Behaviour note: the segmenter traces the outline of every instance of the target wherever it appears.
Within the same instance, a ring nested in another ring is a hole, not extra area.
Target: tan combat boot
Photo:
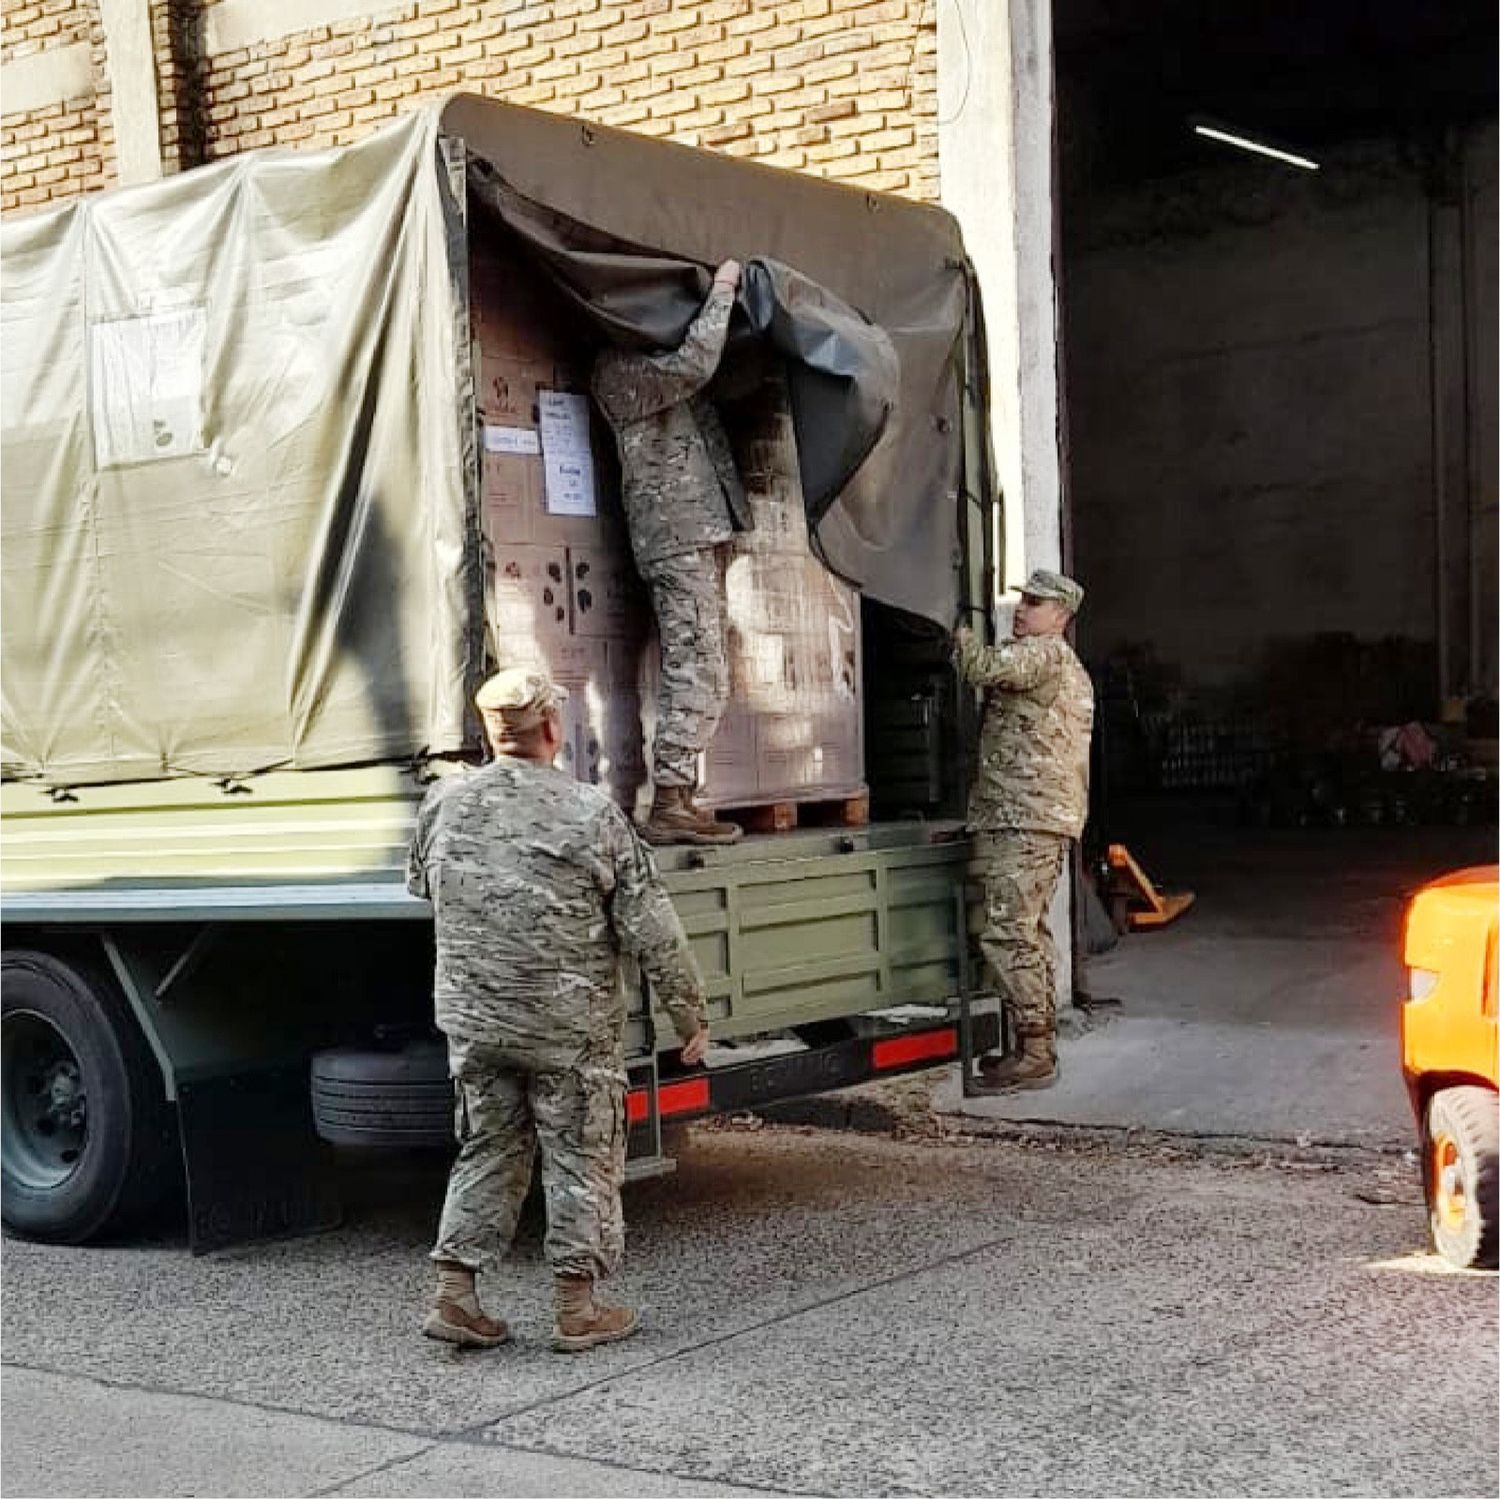
[[[651,812],[640,830],[643,837],[654,845],[684,844],[703,845],[725,845],[738,842],[744,832],[738,825],[718,821],[694,804],[690,788],[658,785],[655,789]]]
[[[979,1063],[981,1076],[977,1085],[979,1092],[986,1094],[1049,1088],[1057,1081],[1058,1073],[1055,1038],[1052,1032],[1045,1030],[1036,1031],[1020,1030],[1018,1034],[1020,1051],[1003,1057],[982,1057]]]
[[[638,1314],[631,1308],[597,1302],[593,1295],[594,1282],[589,1277],[557,1275],[554,1282],[555,1320],[554,1349],[563,1352],[582,1352],[599,1345],[622,1340],[638,1330]]]
[[[474,1272],[460,1263],[452,1261],[437,1261],[438,1281],[422,1330],[425,1336],[461,1347],[491,1348],[507,1343],[512,1335],[505,1321],[489,1317],[480,1308],[476,1293]]]

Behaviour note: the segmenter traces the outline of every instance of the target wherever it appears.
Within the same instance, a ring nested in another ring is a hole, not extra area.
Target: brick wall
[[[340,21],[204,58],[198,45],[206,13],[198,0],[152,0],[166,170],[271,144],[327,145],[354,140],[421,99],[462,89],[923,199],[937,198],[936,0],[529,0],[427,0],[369,18]],[[4,120],[6,164],[4,205],[7,209],[100,186],[108,164],[107,105],[100,66],[101,93],[87,120],[99,139],[88,181],[70,174],[40,183],[33,164],[50,158],[84,124],[59,112]],[[3,23],[6,48],[44,14],[88,19],[88,0],[34,0],[6,8]]]
[[[26,210],[100,189],[109,184],[113,157],[113,134],[110,126],[102,26],[93,0],[8,0],[0,12],[0,65],[78,43],[88,43],[92,49],[94,86],[89,93],[30,111],[0,116],[0,211]]]

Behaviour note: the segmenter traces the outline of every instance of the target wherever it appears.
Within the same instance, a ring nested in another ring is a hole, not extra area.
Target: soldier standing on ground
[[[1080,837],[1087,817],[1089,756],[1094,710],[1092,683],[1064,635],[1083,599],[1083,588],[1065,575],[1038,569],[1027,580],[1014,616],[1013,639],[993,647],[982,645],[963,627],[955,636],[955,657],[962,679],[984,690],[985,704],[977,773],[967,818],[984,872],[985,924],[980,945],[999,989],[1012,1035],[1020,1042],[1016,1054],[981,1058],[982,1092],[1048,1087],[1056,1080],[1056,955],[1048,919],[1049,905],[1066,863],[1070,841]]]
[[[700,756],[709,746],[730,695],[721,550],[747,516],[745,495],[718,414],[703,392],[720,364],[740,275],[739,263],[730,260],[716,270],[708,297],[678,349],[656,355],[608,349],[599,356],[591,382],[594,396],[615,434],[622,467],[624,505],[633,554],[652,599],[660,643],[660,685],[653,753],[654,801],[642,834],[653,843],[730,843],[742,836],[738,826],[718,821],[694,804]]]
[[[511,1244],[539,1145],[547,1216],[545,1253],[555,1279],[555,1348],[572,1353],[628,1336],[637,1326],[635,1311],[595,1301],[594,1284],[616,1268],[624,1246],[620,1193],[626,1150],[620,953],[634,955],[654,1001],[670,1015],[688,1065],[701,1061],[707,1043],[702,980],[648,848],[610,797],[552,767],[563,738],[560,709],[567,694],[540,672],[514,667],[491,678],[475,696],[496,758],[483,769],[438,781],[422,805],[409,859],[407,887],[435,907],[435,1017],[448,1042],[460,1152],[453,1166],[435,1248],[437,1286],[423,1332],[459,1346],[493,1347],[509,1340],[507,1324],[480,1309],[474,1277],[491,1269]]]

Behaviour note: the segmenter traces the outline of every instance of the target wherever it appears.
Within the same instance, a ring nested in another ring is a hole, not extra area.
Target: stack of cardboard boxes
[[[540,664],[571,691],[561,765],[580,778],[601,785],[633,812],[648,791],[658,657],[650,605],[630,558],[612,437],[586,396],[594,346],[543,281],[515,258],[491,249],[473,258],[471,282],[487,563],[486,611],[493,652],[499,665]],[[773,378],[748,398],[722,409],[756,522],[728,553],[726,580],[732,699],[702,770],[700,801],[718,807],[855,796],[865,789],[858,594],[827,571],[810,552],[791,420],[782,384]]]

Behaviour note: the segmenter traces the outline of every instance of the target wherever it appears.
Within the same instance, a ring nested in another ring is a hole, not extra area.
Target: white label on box
[[[484,428],[484,448],[486,452],[537,456],[541,451],[540,435],[530,428],[492,425],[486,424]]]
[[[589,401],[585,394],[540,390],[538,396],[540,431],[545,473],[545,507],[548,514],[591,517],[597,515],[597,500],[589,428]]]

